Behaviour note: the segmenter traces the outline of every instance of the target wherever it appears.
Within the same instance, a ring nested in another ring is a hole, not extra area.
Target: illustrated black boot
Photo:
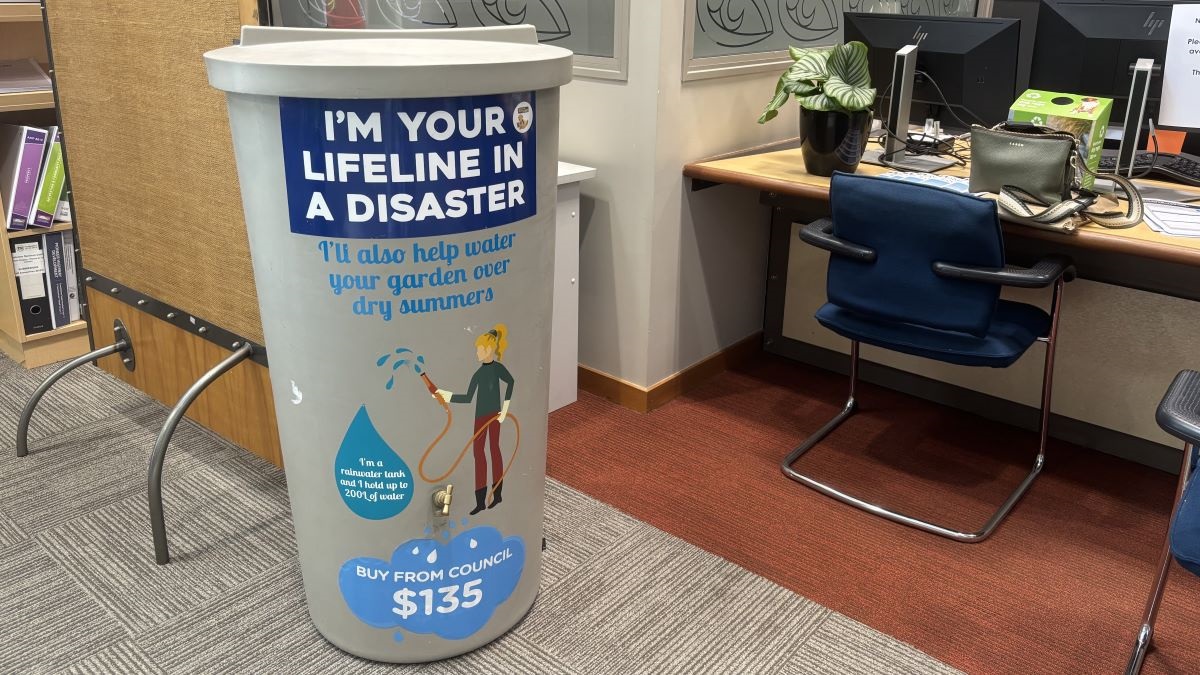
[[[493,494],[491,503],[487,508],[494,508],[502,502],[502,481],[493,485]]]
[[[486,496],[487,488],[482,488],[475,490],[476,506],[473,510],[469,512],[469,515],[474,515],[480,512],[486,508],[485,502]]]

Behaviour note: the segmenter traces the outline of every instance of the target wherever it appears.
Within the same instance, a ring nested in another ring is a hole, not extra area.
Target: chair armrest
[[[985,268],[939,262],[933,264],[934,272],[942,277],[976,281],[1014,287],[1031,288],[1043,288],[1052,284],[1062,276],[1067,282],[1075,278],[1075,268],[1072,260],[1064,256],[1049,256],[1039,261],[1031,268],[1007,266],[1003,269]]]
[[[1156,421],[1164,431],[1190,444],[1200,445],[1200,371],[1184,370],[1177,374],[1156,410]]]
[[[802,241],[835,254],[853,258],[866,262],[873,262],[876,258],[876,252],[871,249],[839,238],[832,234],[833,222],[831,218],[823,218],[806,225],[800,229],[799,236]]]

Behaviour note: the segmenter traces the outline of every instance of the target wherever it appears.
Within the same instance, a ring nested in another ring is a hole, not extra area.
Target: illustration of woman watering
[[[503,324],[497,324],[494,328],[479,336],[475,341],[476,357],[481,364],[472,377],[467,392],[463,394],[455,394],[449,390],[438,389],[436,393],[445,403],[470,403],[473,399],[476,405],[473,448],[475,467],[475,491],[476,505],[469,515],[474,515],[487,508],[493,508],[501,503],[504,469],[499,439],[501,426],[507,417],[514,383],[513,377],[501,361],[507,346],[507,327]],[[489,438],[492,476],[492,498],[490,504],[486,504],[488,463],[484,450]],[[502,398],[500,390],[501,381],[506,384]]]

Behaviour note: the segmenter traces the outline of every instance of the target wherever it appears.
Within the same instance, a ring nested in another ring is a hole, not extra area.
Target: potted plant
[[[869,133],[876,90],[871,86],[866,45],[856,41],[829,48],[812,49],[788,48],[794,62],[779,78],[774,97],[758,120],[760,124],[773,119],[790,97],[795,96],[801,108],[800,134],[806,170],[813,175],[831,176],[834,171],[853,172],[861,159]]]

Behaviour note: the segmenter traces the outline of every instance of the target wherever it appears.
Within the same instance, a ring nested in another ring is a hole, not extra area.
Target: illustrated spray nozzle
[[[428,390],[433,396],[445,409],[449,410],[449,404],[445,401],[437,394],[438,388],[431,380],[426,373],[423,372],[418,375],[423,381]]]

